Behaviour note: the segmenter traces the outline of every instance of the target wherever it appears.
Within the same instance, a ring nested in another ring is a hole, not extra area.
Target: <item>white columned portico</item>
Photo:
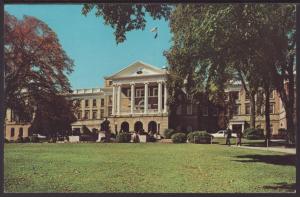
[[[164,113],[167,113],[167,95],[168,97],[167,90],[167,85],[165,81],[164,86]]]
[[[148,82],[143,83],[145,84],[144,93],[144,98],[145,96],[144,101],[144,114],[147,114],[148,112]]]
[[[115,115],[116,107],[115,109],[116,104],[115,100],[117,100],[115,98],[116,88],[114,83],[113,85],[112,100],[112,115]]]
[[[134,83],[130,83],[131,87],[131,114],[135,113],[134,112],[135,98],[135,84]]]
[[[120,115],[120,109],[121,105],[120,107],[121,99],[121,84],[118,84],[117,95],[117,115]]]
[[[161,113],[162,109],[162,83],[160,80],[158,83],[158,113]]]

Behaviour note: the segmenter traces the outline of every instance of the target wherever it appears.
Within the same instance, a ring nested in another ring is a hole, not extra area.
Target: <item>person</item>
[[[231,130],[229,129],[227,129],[226,143],[227,146],[228,144],[230,146],[231,145],[230,141],[231,135]]]
[[[242,132],[241,131],[237,131],[237,146],[241,146],[241,144]]]

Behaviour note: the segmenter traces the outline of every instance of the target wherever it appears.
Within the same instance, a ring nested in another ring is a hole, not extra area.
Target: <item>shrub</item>
[[[30,142],[30,141],[29,137],[24,137],[23,139],[23,143],[27,143]]]
[[[95,136],[91,135],[83,134],[79,137],[80,139],[80,141],[95,141],[98,139],[95,139]]]
[[[173,129],[165,129],[163,135],[164,133],[164,137],[167,139],[170,139],[172,135],[176,133],[177,132]]]
[[[278,131],[278,137],[281,138],[286,138],[287,136],[287,130],[284,128],[279,128]]]
[[[206,132],[208,131],[194,131],[196,132],[192,132],[187,135],[187,138],[190,143],[211,143],[212,138],[213,136],[208,133]]]
[[[257,139],[264,139],[264,130],[259,128],[247,128],[246,130],[245,128],[244,134],[243,134],[245,138],[252,140]]]
[[[5,138],[5,143],[9,143],[9,140]]]
[[[29,141],[32,143],[36,143],[39,142],[39,139],[37,135],[34,135],[29,137]]]
[[[185,133],[176,133],[172,135],[171,138],[173,143],[185,143],[187,139],[187,137]]]
[[[18,137],[16,141],[16,143],[23,143],[23,137]]]
[[[130,142],[131,138],[131,134],[129,133],[121,132],[123,133],[119,133],[117,136],[116,141],[120,143],[126,143]]]

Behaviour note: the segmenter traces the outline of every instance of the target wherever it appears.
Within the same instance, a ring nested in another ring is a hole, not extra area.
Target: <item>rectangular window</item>
[[[101,107],[105,106],[104,105],[104,99],[102,97],[101,102]]]
[[[153,96],[156,97],[158,96],[158,88],[153,88]]]
[[[89,119],[89,110],[86,110],[84,116],[85,119]]]
[[[111,115],[112,115],[112,107],[108,107],[108,114]]]
[[[77,119],[79,120],[82,119],[82,112],[80,110],[77,115]]]
[[[96,107],[97,105],[96,99],[93,99],[93,107]]]
[[[15,129],[13,128],[11,128],[11,137],[14,137],[15,133]]]
[[[23,128],[21,128],[23,127],[19,128],[19,136],[22,137],[23,137]]]
[[[251,109],[250,104],[246,103],[248,104],[245,104],[245,114],[249,115],[251,113]]]
[[[270,99],[274,99],[274,92],[275,91],[271,90],[270,95]]]
[[[112,96],[109,96],[109,105],[112,105]]]
[[[270,114],[274,114],[274,103],[270,103]]]
[[[231,95],[233,99],[234,100],[239,100],[239,92],[237,91],[233,91],[232,93],[231,91]]]
[[[85,107],[88,107],[89,105],[89,100],[85,100]]]
[[[233,115],[239,115],[240,113],[240,106],[239,105],[235,105],[233,109]]]
[[[136,89],[136,96],[137,98],[142,97],[144,97],[144,89]]]
[[[100,119],[103,119],[104,117],[104,109],[101,109],[100,112]]]
[[[245,100],[249,100],[250,97],[248,92],[245,92]]]
[[[192,104],[188,104],[187,107],[187,113],[188,115],[192,115]]]
[[[92,119],[97,119],[97,110],[93,110],[92,115]]]

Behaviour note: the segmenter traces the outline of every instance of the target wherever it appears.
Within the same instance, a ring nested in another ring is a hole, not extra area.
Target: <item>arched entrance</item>
[[[121,127],[121,131],[124,132],[129,132],[129,123],[125,121],[126,122],[122,122]]]
[[[158,132],[157,131],[157,123],[154,121],[150,121],[148,124],[148,132],[152,131],[154,133]]]
[[[134,131],[141,132],[139,131],[143,131],[143,123],[141,121],[137,121],[134,125]]]

